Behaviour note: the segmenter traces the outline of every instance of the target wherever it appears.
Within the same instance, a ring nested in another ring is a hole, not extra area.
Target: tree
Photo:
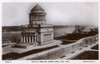
[[[98,28],[91,28],[88,34],[91,36],[91,35],[95,35],[98,34]]]
[[[77,25],[76,24],[75,29],[73,32],[74,34],[78,33],[76,34],[84,34],[85,32],[85,28],[87,27],[83,26]]]

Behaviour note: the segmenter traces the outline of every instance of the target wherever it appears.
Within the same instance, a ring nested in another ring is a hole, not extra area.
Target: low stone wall
[[[49,60],[47,59],[51,60],[49,59],[55,59],[65,56],[78,50],[82,50],[81,49],[88,46],[89,45],[95,44],[98,40],[98,36],[96,35],[97,36],[92,36],[84,38],[81,39],[74,43],[62,46],[61,46],[57,48],[52,49],[42,52],[35,54],[31,55],[18,59],[19,60]]]

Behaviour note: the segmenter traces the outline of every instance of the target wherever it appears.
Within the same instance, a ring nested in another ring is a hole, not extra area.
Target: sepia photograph
[[[26,2],[11,2],[9,3],[5,2],[7,3],[2,3],[2,60],[99,60],[99,41],[98,43],[99,38],[97,37],[99,37],[98,32],[99,34],[98,16],[98,3],[96,2],[46,2]]]

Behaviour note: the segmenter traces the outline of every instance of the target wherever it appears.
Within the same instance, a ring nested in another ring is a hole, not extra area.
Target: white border
[[[48,61],[51,61],[51,60],[48,60],[47,62],[40,62],[40,61],[45,61],[45,60],[35,60],[35,61],[37,61],[37,62],[34,62],[34,60],[14,60],[14,61],[10,60],[9,61],[2,61],[2,31],[0,31],[0,35],[1,37],[0,37],[0,62],[1,64],[40,64],[41,63],[41,64],[51,64],[52,63],[52,64],[100,64],[100,62],[99,62],[100,60],[63,60],[64,62],[61,62],[61,60],[59,60],[60,62],[55,62],[55,61],[58,61],[58,60],[52,60],[52,61],[54,61],[54,62],[48,62]],[[4,2],[97,2],[100,3],[100,0],[0,0],[0,25],[1,27],[0,30],[2,29],[2,3],[4,3]],[[100,13],[99,12],[100,11],[100,7],[99,7],[100,5],[98,6],[98,18],[99,18],[100,16],[99,17]],[[100,25],[100,23],[99,22],[100,20],[98,19],[98,25]],[[100,50],[100,46],[99,46],[99,50]],[[100,58],[100,55],[99,55],[99,58]],[[99,27],[100,28],[100,27]],[[100,29],[99,29],[100,30]],[[100,32],[100,31],[99,32]],[[99,36],[100,36],[100,35]],[[99,44],[100,45],[100,44]]]
[[[99,0],[2,0],[2,2],[97,2]]]

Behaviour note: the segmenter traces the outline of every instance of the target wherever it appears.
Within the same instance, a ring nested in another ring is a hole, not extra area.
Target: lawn
[[[72,60],[78,60],[76,59],[81,60],[98,60],[98,51],[85,51],[85,52],[73,58]]]

